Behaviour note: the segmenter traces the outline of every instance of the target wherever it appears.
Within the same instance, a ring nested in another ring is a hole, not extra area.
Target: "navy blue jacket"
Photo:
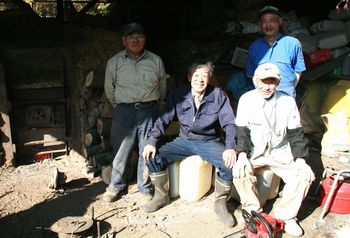
[[[156,121],[148,136],[149,136],[147,143],[155,146],[172,120],[177,117],[180,127],[180,137],[190,140],[203,141],[209,141],[214,140],[219,141],[223,131],[225,135],[225,145],[226,149],[236,149],[236,130],[235,117],[228,97],[223,90],[213,86],[208,85],[204,96],[198,111],[196,111],[190,85],[184,85],[170,92],[167,98],[165,107]]]

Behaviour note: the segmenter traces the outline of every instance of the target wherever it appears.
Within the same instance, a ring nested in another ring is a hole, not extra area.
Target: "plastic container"
[[[259,198],[259,199],[261,206],[264,206],[267,200],[274,199],[278,194],[279,190],[280,178],[273,173],[272,170],[261,167],[263,168],[256,169],[255,174],[257,178],[257,187]],[[237,201],[241,201],[238,193],[235,187],[233,185],[230,196]]]
[[[169,184],[169,192],[170,198],[175,198],[179,196],[179,169],[180,161],[175,161],[168,166]]]
[[[191,156],[186,158],[180,162],[179,169],[179,193],[180,197],[186,200],[191,201],[196,201],[203,197],[209,190],[211,186],[212,174],[212,165],[205,161],[199,156]]]
[[[350,212],[350,177],[343,177],[343,179],[340,178],[337,183],[337,185],[333,196],[330,201],[329,208],[330,211],[335,213],[342,214],[349,214]],[[320,201],[322,206],[324,206],[328,195],[330,191],[334,179],[331,175],[330,177],[328,177],[322,181],[322,187],[320,193]]]

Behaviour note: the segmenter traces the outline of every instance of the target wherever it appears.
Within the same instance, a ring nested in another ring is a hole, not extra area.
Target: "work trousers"
[[[282,179],[285,184],[284,185],[281,198],[276,203],[273,208],[273,213],[275,217],[284,220],[292,219],[296,217],[303,201],[307,194],[312,182],[305,181],[302,168],[298,167],[294,161],[289,164],[282,164],[273,160],[272,158],[260,157],[250,161],[255,169],[265,166],[273,171],[276,175]],[[240,197],[242,208],[250,212],[252,210],[257,211],[262,209],[258,198],[258,194],[256,186],[257,179],[253,172],[242,178],[234,179],[234,184]]]
[[[137,183],[139,192],[144,193],[150,193],[152,186],[149,177],[148,170],[142,155],[143,149],[146,143],[147,136],[153,125],[158,115],[158,103],[151,103],[149,104],[118,104],[115,110],[111,128],[111,143],[115,156],[112,170],[110,183],[107,189],[118,192],[125,189],[127,185],[127,181],[126,180],[129,166],[128,166],[134,150],[137,144],[138,150]]]
[[[147,162],[147,165],[151,173],[155,173],[163,171],[166,169],[167,165],[172,163],[177,160],[181,160],[187,157],[194,155],[199,155],[201,158],[214,166],[218,172],[218,176],[222,179],[231,183],[232,179],[232,169],[225,167],[223,159],[223,153],[226,149],[222,143],[218,141],[198,141],[190,140],[178,137],[174,140],[160,147],[159,152],[154,158]]]

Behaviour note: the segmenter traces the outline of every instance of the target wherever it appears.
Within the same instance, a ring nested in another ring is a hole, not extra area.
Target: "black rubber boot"
[[[216,175],[215,186],[215,202],[214,209],[217,215],[222,223],[229,227],[232,227],[236,225],[236,222],[232,214],[228,211],[226,203],[230,194],[232,186],[232,182],[228,182],[223,180],[217,176]]]
[[[151,200],[146,204],[141,208],[146,212],[153,212],[159,209],[164,206],[169,204],[170,199],[169,194],[169,189],[168,174],[166,170],[158,173],[150,173],[150,175],[151,181],[154,186],[154,194]]]

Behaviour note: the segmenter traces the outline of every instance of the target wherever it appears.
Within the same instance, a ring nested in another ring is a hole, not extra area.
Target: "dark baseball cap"
[[[263,7],[259,12],[258,17],[260,20],[261,16],[262,16],[267,13],[273,13],[281,17],[282,15],[278,8],[273,6],[267,6]]]
[[[128,35],[132,32],[136,32],[134,31],[145,33],[143,26],[141,24],[133,22],[134,23],[130,23],[124,26],[123,29],[122,34],[123,32],[123,36],[127,36]]]

